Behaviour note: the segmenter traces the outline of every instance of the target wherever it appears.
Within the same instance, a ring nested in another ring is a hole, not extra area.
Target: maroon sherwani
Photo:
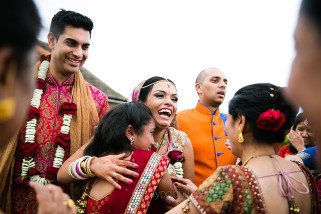
[[[40,173],[41,178],[45,176],[46,170],[49,166],[52,166],[55,153],[55,148],[54,144],[56,136],[59,135],[62,124],[62,114],[59,113],[60,106],[67,101],[72,101],[72,96],[71,92],[74,81],[74,74],[61,84],[56,81],[53,76],[49,73],[46,79],[46,89],[43,94],[41,99],[41,103],[39,107],[40,117],[37,122],[35,140],[39,143],[40,151],[35,158],[36,168]],[[14,169],[12,199],[12,213],[36,213],[37,207],[37,203],[34,192],[31,188],[17,184],[15,180],[21,172],[21,166],[22,160],[16,156],[15,168]],[[108,106],[108,97],[101,91],[88,83],[89,88],[96,105],[99,118],[100,118],[106,113]],[[25,133],[25,124],[19,135],[18,141],[24,141]],[[69,151],[66,151],[65,159],[69,158]]]

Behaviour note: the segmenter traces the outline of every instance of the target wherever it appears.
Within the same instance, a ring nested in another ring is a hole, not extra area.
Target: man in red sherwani
[[[63,161],[64,161],[83,144],[87,143],[94,133],[94,126],[96,126],[102,116],[106,113],[108,106],[108,97],[102,92],[84,80],[80,70],[87,58],[93,26],[93,22],[88,17],[72,11],[61,10],[53,17],[48,36],[48,43],[51,50],[51,55],[42,58],[35,68],[35,76],[37,76],[37,86],[34,92],[29,113],[16,141],[16,150],[14,152],[12,163],[8,163],[9,167],[13,167],[13,173],[8,175],[7,182],[10,187],[7,192],[7,206],[11,206],[13,213],[36,213],[37,209],[37,203],[34,191],[28,185],[28,180],[43,184],[56,183],[56,174]]]

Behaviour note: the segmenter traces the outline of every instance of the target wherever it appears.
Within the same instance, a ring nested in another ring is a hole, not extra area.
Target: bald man
[[[210,68],[200,72],[195,83],[195,88],[199,98],[195,108],[179,112],[177,118],[178,128],[186,133],[190,139],[192,143],[194,151],[195,169],[195,176],[194,183],[199,186],[203,181],[215,171],[217,167],[236,163],[236,158],[226,146],[225,143],[227,136],[224,131],[224,126],[226,119],[226,114],[220,113],[219,106],[223,103],[225,96],[227,83],[227,79],[222,71],[216,68]]]

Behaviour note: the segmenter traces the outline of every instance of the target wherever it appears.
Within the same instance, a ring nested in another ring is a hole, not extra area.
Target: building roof
[[[127,102],[128,99],[110,87],[105,83],[98,78],[86,68],[83,67],[80,69],[83,75],[85,80],[102,91],[106,94],[108,95],[109,101],[109,102],[117,104],[120,103]],[[50,51],[47,43],[40,41],[38,41],[37,46],[36,48],[39,54],[43,54],[47,55],[50,54]]]

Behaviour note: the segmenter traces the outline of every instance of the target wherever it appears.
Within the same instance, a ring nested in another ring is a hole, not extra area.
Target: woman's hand
[[[187,179],[179,178],[175,177],[171,177],[172,180],[174,184],[174,189],[176,193],[177,196],[176,199],[170,196],[168,196],[165,198],[165,202],[169,205],[173,207],[176,206],[186,199],[187,197],[197,190],[197,187],[191,180]]]
[[[293,130],[292,129],[288,135],[288,138],[291,144],[296,148],[298,152],[304,150],[305,148],[304,144],[304,140],[300,134]]]
[[[232,149],[231,144],[229,139],[228,138],[225,142],[226,147],[230,150]]]
[[[187,198],[175,187],[175,186],[174,184],[174,189],[176,193],[176,200],[174,197],[170,196],[171,195],[166,196],[165,200],[164,200],[168,208],[171,209],[179,204]]]
[[[116,155],[109,155],[107,156],[94,158],[91,162],[91,170],[96,176],[106,180],[112,184],[115,188],[120,189],[121,189],[121,186],[115,181],[117,180],[121,181],[125,183],[130,184],[134,181],[124,176],[125,175],[134,177],[138,177],[140,175],[139,174],[127,168],[136,168],[139,166],[138,165],[129,161],[125,160],[123,160],[125,157],[125,153],[122,154]]]
[[[77,208],[75,204],[70,198],[67,194],[65,194],[59,186],[52,185],[52,184],[44,186],[34,182],[30,182],[30,187],[34,189],[36,193],[36,197],[38,202],[38,214],[74,214],[77,212]]]
[[[179,191],[185,195],[188,196],[197,190],[198,188],[191,180],[182,178],[175,177],[171,177],[172,181]]]

